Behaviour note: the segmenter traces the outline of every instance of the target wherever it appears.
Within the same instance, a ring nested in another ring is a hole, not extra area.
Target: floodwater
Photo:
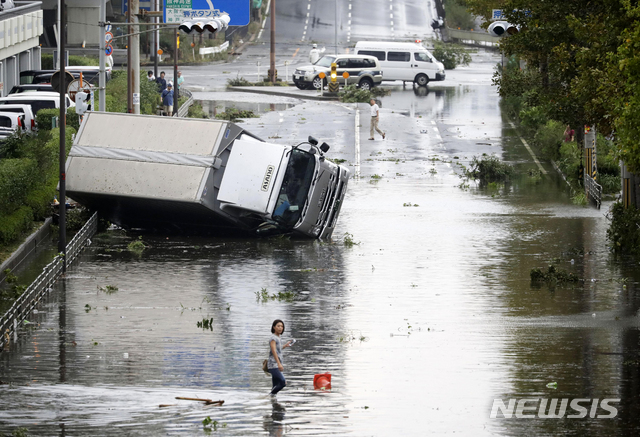
[[[357,158],[353,148],[354,113],[360,111],[360,177],[352,180],[332,242],[274,239],[237,239],[155,235],[141,235],[150,247],[137,257],[126,246],[139,236],[115,231],[97,237],[23,331],[19,342],[0,357],[0,433],[26,427],[32,435],[88,436],[197,435],[412,436],[435,435],[638,435],[639,334],[636,263],[612,258],[606,240],[608,202],[600,210],[573,205],[564,182],[545,165],[546,174],[528,171],[539,170],[499,110],[494,89],[473,84],[418,96],[410,87],[383,98],[380,127],[387,131],[387,140],[368,141],[368,107],[304,103],[245,122],[247,130],[293,144],[292,134],[306,131],[333,144],[328,156],[343,159],[354,170]],[[460,183],[460,167],[482,153],[497,153],[524,174],[509,186],[484,188]],[[510,399],[582,400],[586,418],[566,418],[581,412],[568,408],[562,419],[490,417],[494,398],[509,404]],[[267,395],[272,383],[259,367],[267,354],[271,322],[278,317],[286,323],[285,337],[299,340],[285,352],[284,367],[288,385],[274,400]],[[582,281],[565,285],[530,284],[530,269],[552,265],[577,275]],[[332,373],[331,391],[313,390],[313,374]],[[221,408],[174,398],[178,396],[226,401]],[[262,293],[294,292],[292,301],[260,298]],[[617,412],[612,419],[599,402],[606,397]],[[333,118],[312,124],[308,114],[330,114]],[[213,421],[208,431],[201,421],[208,417]],[[344,245],[345,232],[356,244]],[[211,320],[210,328],[197,325]]]

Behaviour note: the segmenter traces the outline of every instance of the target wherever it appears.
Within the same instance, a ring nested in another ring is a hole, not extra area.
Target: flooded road
[[[32,435],[116,436],[127,435],[295,435],[412,436],[435,435],[636,435],[638,428],[638,330],[637,265],[611,258],[606,243],[606,203],[601,210],[572,205],[566,185],[544,164],[547,175],[528,176],[528,170],[538,168],[507,121],[502,119],[495,90],[462,70],[459,86],[423,94],[399,87],[383,100],[380,124],[388,139],[368,141],[368,107],[304,101],[245,121],[244,127],[267,140],[292,144],[310,134],[331,144],[329,159],[342,159],[361,175],[351,182],[332,243],[278,238],[261,240],[141,235],[150,247],[138,256],[126,248],[139,235],[114,231],[98,236],[25,329],[18,344],[0,356],[0,433],[26,427]],[[529,399],[582,399],[586,417],[553,419],[490,418],[494,400]],[[506,187],[480,188],[459,178],[462,166],[483,153],[495,153],[516,166],[522,176]],[[271,322],[278,317],[286,323],[285,337],[299,340],[285,352],[284,367],[288,385],[274,400],[268,396],[272,381],[259,367],[267,356]],[[582,281],[563,285],[531,284],[530,269],[552,265],[576,274]],[[313,374],[332,373],[332,391],[313,390]],[[592,399],[617,398],[615,418],[597,418],[609,413]],[[178,396],[226,401],[222,407],[174,399]],[[360,116],[360,161],[354,150],[354,116]],[[207,416],[215,423],[206,429],[202,422]],[[490,60],[474,68],[491,70]]]

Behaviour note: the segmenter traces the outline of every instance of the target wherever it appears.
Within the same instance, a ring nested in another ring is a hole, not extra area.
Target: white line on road
[[[311,6],[309,3],[308,5],[308,9],[309,11]]]
[[[547,174],[547,172],[542,166],[538,159],[526,141],[526,140],[516,133],[527,150],[530,154],[540,170],[543,174]],[[510,121],[509,123],[514,130],[516,130],[516,128],[514,124]]]

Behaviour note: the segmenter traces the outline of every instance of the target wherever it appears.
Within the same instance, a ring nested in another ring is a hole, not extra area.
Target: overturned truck
[[[92,209],[99,211],[100,215],[125,228],[141,228],[153,230],[175,230],[188,233],[213,231],[223,234],[234,231],[262,234],[291,233],[313,238],[329,238],[334,230],[346,191],[349,174],[348,169],[325,159],[324,153],[330,148],[312,138],[295,146],[287,146],[265,142],[233,123],[224,121],[111,113],[90,112],[85,115],[66,163],[66,190],[69,197]]]

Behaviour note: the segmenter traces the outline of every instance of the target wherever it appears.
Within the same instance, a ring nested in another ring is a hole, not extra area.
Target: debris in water
[[[557,389],[557,384],[558,386],[557,382],[551,382],[546,385],[547,388],[550,388]]]
[[[534,283],[544,282],[551,283],[576,282],[580,279],[572,273],[567,273],[566,271],[557,269],[554,265],[548,266],[547,272],[542,271],[542,269],[538,268],[531,269],[530,274],[531,282]]]
[[[225,401],[223,400],[213,401],[210,399],[197,398],[183,397],[177,397],[174,399],[183,400],[188,400],[204,402],[206,406],[207,405],[212,405],[221,406],[223,405]]]

